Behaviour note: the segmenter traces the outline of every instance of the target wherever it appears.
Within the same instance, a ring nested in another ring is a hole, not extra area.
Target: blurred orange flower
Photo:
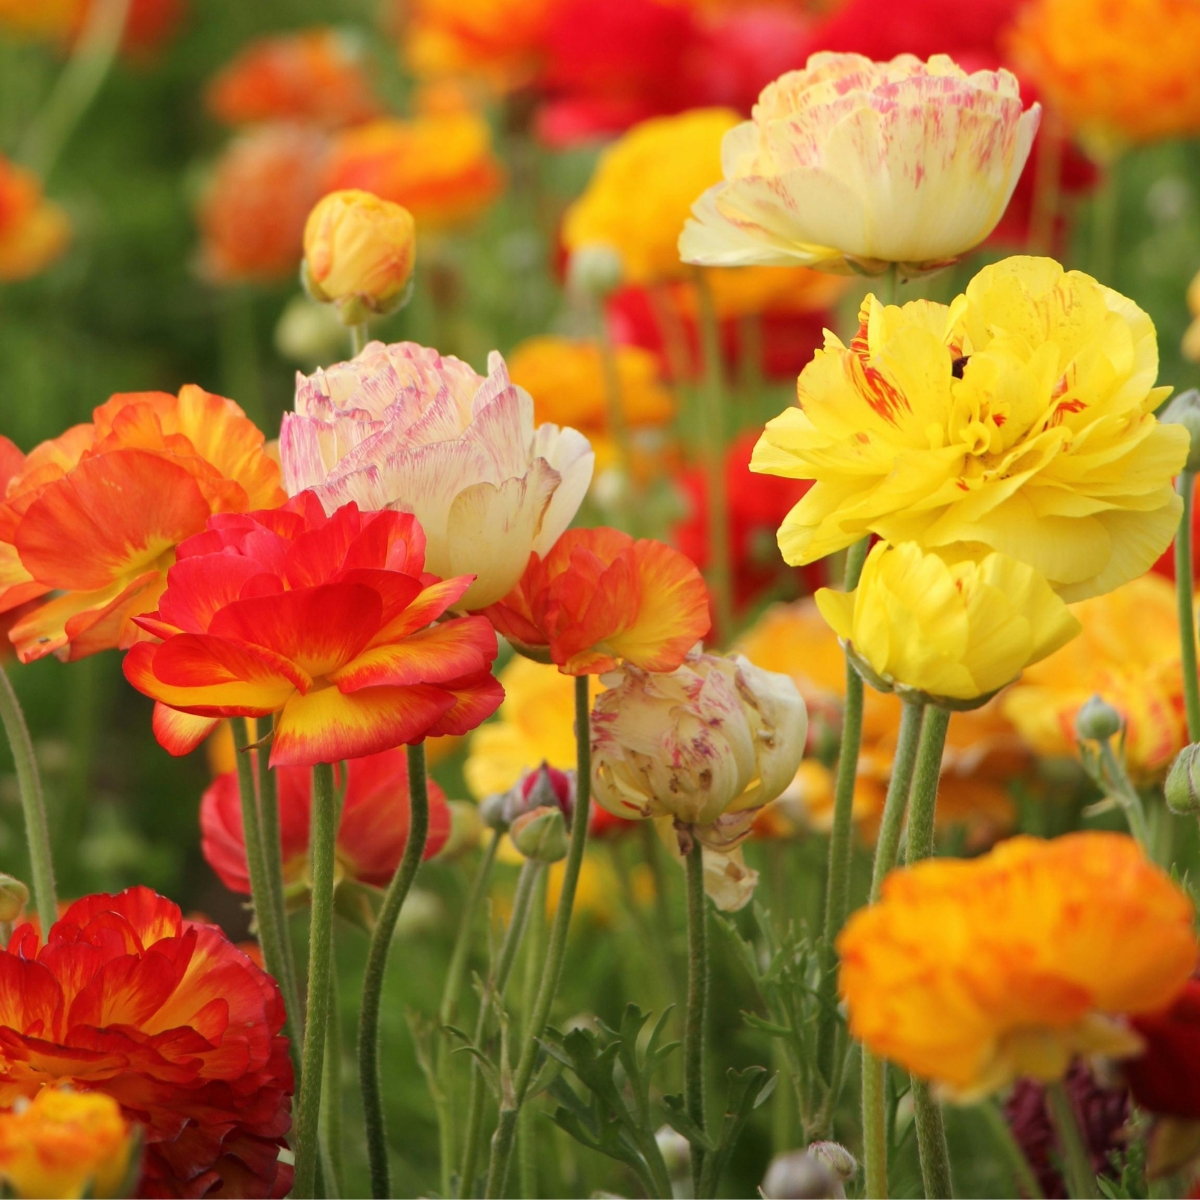
[[[443,230],[469,221],[486,209],[501,193],[505,180],[504,169],[493,151],[489,126],[481,116],[465,109],[422,114],[409,119],[382,119],[342,132],[336,139],[332,158],[324,175],[322,192],[358,188],[408,208],[422,231]]]
[[[23,662],[55,653],[69,660],[114,647],[126,647],[145,637],[131,619],[156,607],[178,543],[203,529],[212,512],[237,512],[284,502],[278,467],[265,451],[263,435],[233,402],[189,384],[176,397],[161,393],[120,393],[94,411],[93,420],[35,448],[11,478],[0,511],[0,614],[56,592],[15,624],[9,635]]]
[[[1124,755],[1131,777],[1142,783],[1161,779],[1187,738],[1176,600],[1173,585],[1152,572],[1112,592],[1070,606],[1083,627],[1081,635],[1045,660],[1027,669],[1019,681],[1000,698],[1005,714],[1035,753],[1046,756],[1070,756],[1076,754],[1075,718],[1080,706],[1097,693],[1124,717]]]
[[[66,215],[60,207],[44,198],[40,181],[33,173],[12,163],[0,154],[0,282],[19,280],[37,274],[62,254],[70,238],[70,226]]]
[[[95,0],[0,0],[0,27],[20,36],[56,40],[67,40],[79,33],[89,16]],[[135,53],[152,51],[166,41],[175,30],[186,12],[185,0],[131,0],[122,40],[122,49]]]
[[[294,120],[334,128],[366,121],[380,112],[366,75],[363,48],[356,39],[337,29],[320,27],[298,32],[260,38],[247,45],[211,80],[206,93],[207,108],[216,118],[230,125],[282,120]]]
[[[1126,835],[1084,831],[1049,841],[1017,836],[976,860],[931,859],[887,876],[880,901],[853,914],[838,940],[840,991],[848,1006],[850,1032],[876,1054],[941,1085],[947,1094],[965,1100],[982,1097],[1023,1074],[1045,1082],[1060,1079],[1077,1053],[1127,1056],[1140,1050],[1140,1038],[1117,1018],[1154,1012],[1169,1004],[1186,983],[1198,956],[1191,901]]]
[[[1200,7],[1192,0],[1033,0],[1020,11],[1010,34],[1010,52],[1018,70],[1029,78],[1098,155],[1105,158],[1125,144],[1200,133],[1200,76],[1195,67],[1195,50],[1200,41]]]
[[[202,236],[199,267],[207,279],[220,283],[282,279],[296,272],[303,256],[303,234],[308,215],[325,190],[321,182],[330,147],[327,136],[315,128],[289,124],[266,125],[241,135],[230,144],[215,167],[200,204],[199,220]]]

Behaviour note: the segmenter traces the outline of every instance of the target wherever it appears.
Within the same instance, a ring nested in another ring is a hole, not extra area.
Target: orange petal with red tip
[[[123,660],[123,671],[127,680],[138,690],[172,708],[206,717],[241,716],[265,716],[279,710],[296,690],[294,682],[270,667],[248,647],[240,647],[239,665],[255,673],[248,678],[235,677],[228,669],[232,654],[209,658],[217,679],[203,686],[180,686],[163,682],[155,673],[156,656],[168,645],[185,638],[196,640],[204,635],[182,635],[158,646],[144,641],[133,646]],[[179,663],[181,673],[188,669],[201,670],[203,652],[195,646],[191,655],[184,647]]]
[[[343,693],[355,692],[363,687],[385,685],[402,686],[420,683],[441,683],[487,671],[498,650],[495,631],[484,617],[467,617],[432,626],[412,634],[401,641],[369,649],[329,677]]]
[[[220,718],[196,716],[173,709],[158,701],[155,705],[152,720],[152,728],[158,743],[172,755],[178,757],[192,752],[213,732],[220,722]]]
[[[430,728],[428,736],[463,735],[474,729],[495,712],[504,699],[504,688],[490,673],[469,681],[457,681],[446,685],[454,696],[454,705]]]

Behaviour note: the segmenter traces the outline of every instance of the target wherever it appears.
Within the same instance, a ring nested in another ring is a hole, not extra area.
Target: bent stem
[[[335,848],[338,822],[338,801],[331,764],[320,763],[313,766],[310,850],[311,906],[306,1022],[297,1110],[293,1195],[300,1198],[314,1197],[320,1140],[319,1127],[326,1034],[328,1030],[331,991]]]
[[[1069,1196],[1074,1200],[1091,1200],[1099,1195],[1091,1163],[1073,1106],[1062,1081],[1058,1080],[1047,1085],[1045,1092],[1047,1106],[1062,1151],[1064,1176]]]
[[[591,783],[590,712],[588,676],[575,677],[575,725],[577,748],[577,797],[562,885],[546,955],[542,978],[534,1008],[523,1034],[523,1046],[511,1093],[502,1096],[498,1125],[493,1138],[485,1195],[491,1200],[503,1194],[514,1143],[518,1116],[527,1094],[537,1063],[539,1044],[560,979],[577,886],[588,835]]]
[[[686,1010],[684,1057],[685,1102],[689,1117],[703,1132],[706,1128],[704,1081],[704,1042],[709,981],[706,897],[704,886],[703,848],[693,829],[691,833],[691,846],[686,859],[688,938],[688,976]],[[694,1143],[691,1148],[691,1165],[694,1196],[702,1197],[701,1181],[704,1175],[704,1152]]]
[[[1181,519],[1175,542],[1175,562],[1176,588],[1181,644],[1183,682],[1188,734],[1188,742],[1193,743],[1200,741],[1200,680],[1197,675],[1196,619],[1194,605],[1193,550],[1192,524],[1196,473],[1184,470],[1178,477],[1177,487],[1183,503]]]
[[[44,940],[57,917],[57,902],[49,830],[39,770],[27,724],[17,696],[7,672],[0,668],[0,715],[12,752],[21,800],[31,868],[31,883],[35,908]]]
[[[1044,1200],[1044,1193],[1028,1159],[1018,1143],[1000,1107],[995,1100],[989,1099],[979,1105],[979,1111],[987,1124],[997,1146],[1009,1166],[1019,1193],[1029,1200]]]
[[[382,993],[388,955],[400,911],[414,880],[424,853],[429,823],[428,788],[424,742],[407,749],[410,796],[410,829],[403,856],[384,896],[371,941],[364,976],[358,1040],[359,1071],[373,1196],[379,1200],[390,1195],[390,1178],[380,1076],[379,1030]]]

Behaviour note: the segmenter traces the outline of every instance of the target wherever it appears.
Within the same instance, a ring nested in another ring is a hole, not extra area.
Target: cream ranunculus
[[[728,852],[748,834],[755,810],[780,795],[793,778],[806,745],[807,717],[804,703],[791,678],[755,667],[747,659],[694,652],[677,671],[651,674],[630,665],[601,679],[611,689],[598,695],[592,717],[593,791],[598,804],[626,819],[667,818],[694,829],[698,838],[709,848]]]
[[[535,428],[531,397],[510,382],[503,358],[493,351],[486,379],[460,360],[412,343],[374,343],[353,360],[298,378],[294,413],[285,415],[280,444],[285,483],[290,495],[313,488],[329,512],[352,500],[366,510],[392,509],[414,512],[428,539],[426,569],[445,578],[472,573],[477,579],[458,604],[461,609],[480,609],[500,599],[517,583],[533,550],[544,556],[572,520],[589,486],[595,457],[585,436],[573,429],[544,424]]]
[[[895,262],[907,275],[953,262],[985,239],[1002,217],[1029,153],[1040,119],[1039,105],[1023,112],[1017,79],[1006,70],[966,73],[944,54],[924,63],[909,54],[878,64],[860,55],[822,52],[810,57],[806,68],[783,75],[762,92],[751,119],[727,133],[722,148],[723,181],[702,194],[679,241],[683,260],[709,266],[812,266],[831,271],[879,273]]]

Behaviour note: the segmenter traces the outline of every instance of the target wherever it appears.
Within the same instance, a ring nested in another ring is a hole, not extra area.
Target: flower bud
[[[447,806],[450,811],[451,823],[449,836],[438,856],[442,861],[453,861],[479,844],[483,827],[481,807],[464,800],[447,800]]]
[[[512,822],[510,833],[513,843],[519,852],[527,858],[544,863],[554,863],[566,857],[568,848],[568,837],[565,819],[560,807],[543,806],[521,814]]]
[[[655,1139],[671,1180],[681,1180],[686,1177],[690,1169],[691,1147],[686,1138],[671,1126],[665,1124],[656,1131]]]
[[[1172,811],[1181,814],[1200,814],[1200,744],[1193,743],[1183,747],[1171,766],[1164,785],[1166,802]]]
[[[854,1179],[858,1170],[858,1162],[845,1147],[835,1141],[819,1141],[809,1145],[807,1153],[822,1162],[832,1170],[835,1175],[845,1183]]]
[[[615,247],[602,243],[592,243],[580,247],[571,254],[567,269],[567,284],[571,291],[583,294],[597,300],[603,300],[621,285],[623,273],[622,259]]]
[[[335,303],[344,325],[359,325],[371,316],[392,313],[407,300],[415,259],[415,226],[410,212],[401,206],[360,190],[333,191],[319,202],[308,217],[304,237],[305,260],[301,274],[306,288],[316,301]]]
[[[0,923],[13,923],[21,918],[29,899],[29,889],[23,882],[9,875],[0,873]]]
[[[1173,399],[1162,412],[1159,417],[1160,422],[1166,424],[1179,424],[1187,430],[1191,439],[1188,457],[1184,465],[1184,470],[1195,473],[1200,470],[1200,391],[1190,388]]]
[[[1098,695],[1093,695],[1078,711],[1075,722],[1076,733],[1080,740],[1097,741],[1106,741],[1119,733],[1122,725],[1121,714]]]
[[[479,818],[484,826],[498,832],[507,832],[510,823],[507,813],[507,803],[508,793],[493,793],[480,801],[478,808]]]
[[[811,1198],[842,1198],[845,1194],[842,1182],[835,1172],[821,1159],[805,1151],[796,1150],[776,1156],[771,1162],[761,1187],[761,1194],[768,1200],[807,1200]]]

